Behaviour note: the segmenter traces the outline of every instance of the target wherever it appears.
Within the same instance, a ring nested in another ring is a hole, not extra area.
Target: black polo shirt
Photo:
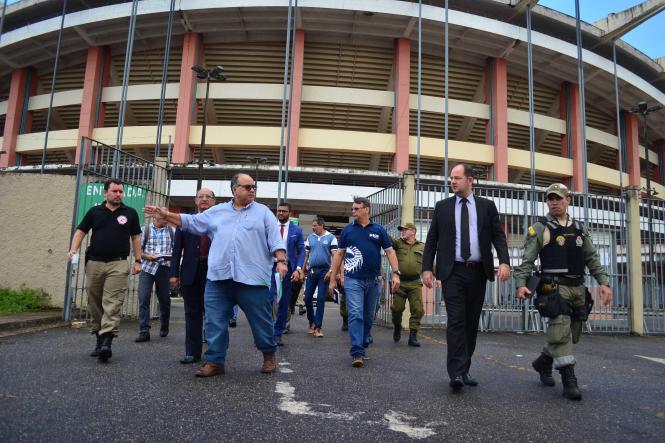
[[[113,212],[104,203],[93,207],[88,211],[77,228],[86,233],[92,228],[92,234],[87,252],[88,257],[109,258],[127,257],[130,252],[130,236],[142,234],[138,215],[135,209],[122,204]]]

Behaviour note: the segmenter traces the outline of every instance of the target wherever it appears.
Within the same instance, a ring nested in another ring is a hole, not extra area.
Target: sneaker
[[[308,329],[308,334],[314,334],[315,330],[315,327],[313,323],[310,323]]]
[[[359,368],[363,366],[363,359],[361,356],[357,356],[355,357],[354,357],[352,362],[352,366],[356,368]]]
[[[301,316],[305,314],[306,313],[306,309],[301,305],[299,305],[299,313],[298,311],[299,316]]]
[[[320,328],[316,328],[314,332],[314,336],[317,337],[324,337],[324,334],[322,332]]]

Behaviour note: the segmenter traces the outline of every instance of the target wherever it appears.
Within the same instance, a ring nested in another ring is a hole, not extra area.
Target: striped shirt
[[[172,253],[172,234],[169,233],[170,227],[166,226],[157,229],[152,222],[148,228],[150,230],[147,242],[145,242],[145,235],[146,229],[144,228],[141,233],[141,245],[145,254],[156,255],[160,258],[154,261],[146,260],[142,260],[142,270],[154,276],[160,266],[170,266],[170,262]]]

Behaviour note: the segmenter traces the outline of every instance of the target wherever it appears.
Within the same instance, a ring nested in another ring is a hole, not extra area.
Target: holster
[[[534,304],[539,313],[542,317],[554,318],[560,315],[570,315],[573,311],[570,303],[560,296],[558,284],[555,283],[544,278],[537,290],[537,296],[534,300]]]
[[[573,312],[571,315],[572,318],[582,321],[587,321],[590,314],[594,306],[594,302],[590,292],[588,288],[585,288],[585,302],[582,306],[574,308]]]

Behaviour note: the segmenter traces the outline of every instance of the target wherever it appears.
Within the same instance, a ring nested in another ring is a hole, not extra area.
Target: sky
[[[622,39],[638,49],[652,58],[665,56],[665,39],[661,40],[657,37],[665,27],[665,10],[624,36]],[[641,0],[580,0],[580,14],[582,20],[591,23],[605,17],[612,12],[620,12],[637,4],[641,3]],[[541,5],[560,11],[573,17],[575,16],[575,0],[539,0]],[[8,4],[14,3],[19,0],[8,0]]]

